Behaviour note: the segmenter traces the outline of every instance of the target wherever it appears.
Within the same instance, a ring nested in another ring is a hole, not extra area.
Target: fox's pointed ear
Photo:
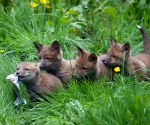
[[[110,46],[116,45],[115,44],[117,43],[115,39],[111,36],[110,39],[110,43],[111,41]]]
[[[76,45],[78,52],[78,56],[81,56],[83,53],[83,49],[77,46]]]
[[[60,52],[60,46],[57,40],[55,40],[51,45],[50,49],[53,51],[58,52]]]
[[[96,55],[92,53],[92,54],[89,55],[87,59],[89,60],[87,61],[94,62],[96,63],[97,61],[97,56]]]
[[[40,52],[43,46],[43,45],[36,42],[33,42],[33,43],[38,51],[39,52]]]
[[[129,42],[124,43],[121,47],[121,51],[125,51],[126,53],[130,52],[130,46]]]

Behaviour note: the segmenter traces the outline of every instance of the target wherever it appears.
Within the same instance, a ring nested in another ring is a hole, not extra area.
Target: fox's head
[[[83,76],[94,72],[95,70],[96,65],[97,61],[97,56],[95,54],[91,53],[87,52],[89,51],[84,50],[77,46],[78,54],[76,58],[76,64],[75,68],[74,75],[79,78]]]
[[[63,58],[63,54],[59,44],[58,41],[54,41],[51,45],[42,45],[36,42],[33,42],[33,43],[38,51],[38,56],[40,64],[40,69],[45,70],[52,70],[58,67],[59,66],[62,59]]]
[[[130,56],[130,44],[127,42],[123,44],[121,44],[117,42],[111,37],[111,45],[109,49],[108,50],[107,55],[105,59],[103,59],[103,63],[107,66],[114,67],[118,66],[121,67],[123,63],[123,61],[126,62]]]
[[[37,74],[41,71],[40,70],[39,67],[37,63],[29,62],[21,62],[18,66],[16,72],[17,77],[18,75],[18,80],[21,81],[30,81],[35,79]]]

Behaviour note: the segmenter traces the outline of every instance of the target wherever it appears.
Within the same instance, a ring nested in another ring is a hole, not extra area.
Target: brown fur
[[[63,84],[62,84],[60,79],[53,75],[45,73],[40,73],[40,70],[38,65],[36,64],[38,63],[28,62],[23,62],[19,64],[16,71],[16,75],[18,76],[19,81],[23,81],[22,82],[25,86],[29,94],[31,101],[36,100],[36,96],[42,97],[48,93],[54,92],[55,91],[59,88],[63,88]]]
[[[87,74],[93,75],[98,79],[99,79],[103,76],[105,75],[109,78],[111,78],[111,76],[113,72],[111,72],[112,70],[104,65],[102,61],[102,60],[106,55],[97,56],[94,54],[82,49],[78,47],[77,46],[78,52],[78,54],[76,58],[76,65],[75,69],[74,74],[76,77],[81,78],[82,76],[89,75]]]
[[[149,71],[148,73],[147,69],[150,69],[150,55],[144,53],[140,54],[138,54],[134,56],[131,57],[130,44],[128,43],[121,44],[117,42],[111,37],[111,46],[108,50],[107,57],[103,59],[104,64],[111,67],[118,67],[116,66],[122,67],[124,62],[124,68],[127,73],[128,74],[134,76],[136,76],[137,77],[139,81],[146,80],[147,80],[148,75],[149,77]]]
[[[42,45],[35,42],[33,42],[38,51],[38,55],[40,64],[40,68],[41,70],[45,70],[48,73],[50,73],[58,77],[63,81],[61,82],[69,82],[72,77],[73,72],[75,63],[75,60],[65,60],[63,57],[63,53],[58,42],[59,41],[54,41],[50,46],[48,45]]]

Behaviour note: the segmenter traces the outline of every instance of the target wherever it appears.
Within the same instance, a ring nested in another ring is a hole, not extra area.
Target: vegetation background
[[[43,0],[0,0],[1,5],[0,8],[0,50],[5,50],[0,52],[0,100],[1,100],[0,107],[0,125],[15,125],[19,124],[28,125],[89,125],[94,125],[98,124],[105,125],[149,125],[150,121],[150,82],[139,82],[135,79],[128,77],[124,77],[120,74],[117,74],[114,81],[108,82],[104,77],[101,81],[93,80],[95,81],[85,80],[80,83],[73,79],[68,85],[68,89],[53,94],[49,96],[47,96],[48,102],[42,101],[38,103],[31,103],[28,98],[27,92],[22,84],[21,85],[22,94],[28,101],[27,105],[15,107],[13,103],[16,97],[15,97],[12,84],[8,81],[6,81],[6,76],[15,72],[17,64],[22,61],[38,61],[37,56],[37,51],[32,42],[36,41],[42,44],[48,44],[57,39],[60,43],[66,59],[74,59],[77,53],[76,46],[77,45],[82,48],[99,55],[107,52],[110,45],[110,36],[112,36],[118,41],[122,43],[128,41],[131,45],[133,55],[143,52],[143,42],[141,34],[136,25],[140,25],[146,29],[150,35],[150,6],[149,1],[139,0],[127,0],[125,1],[117,0],[52,0],[47,1]]]

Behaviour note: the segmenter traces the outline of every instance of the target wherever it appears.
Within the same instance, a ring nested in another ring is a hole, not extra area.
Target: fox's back
[[[134,59],[136,59],[142,62],[146,65],[147,68],[150,68],[150,54],[140,53],[142,54],[138,54],[134,56],[131,57]]]
[[[63,88],[64,87],[60,79],[57,77],[51,74],[45,73],[40,73],[36,81],[36,85],[37,85],[40,92],[44,94],[45,93],[53,92],[57,90],[57,86],[59,88]]]
[[[75,66],[75,60],[66,60],[64,59],[61,64],[59,70],[56,75],[58,77],[63,81],[61,82],[69,82],[73,75]]]

